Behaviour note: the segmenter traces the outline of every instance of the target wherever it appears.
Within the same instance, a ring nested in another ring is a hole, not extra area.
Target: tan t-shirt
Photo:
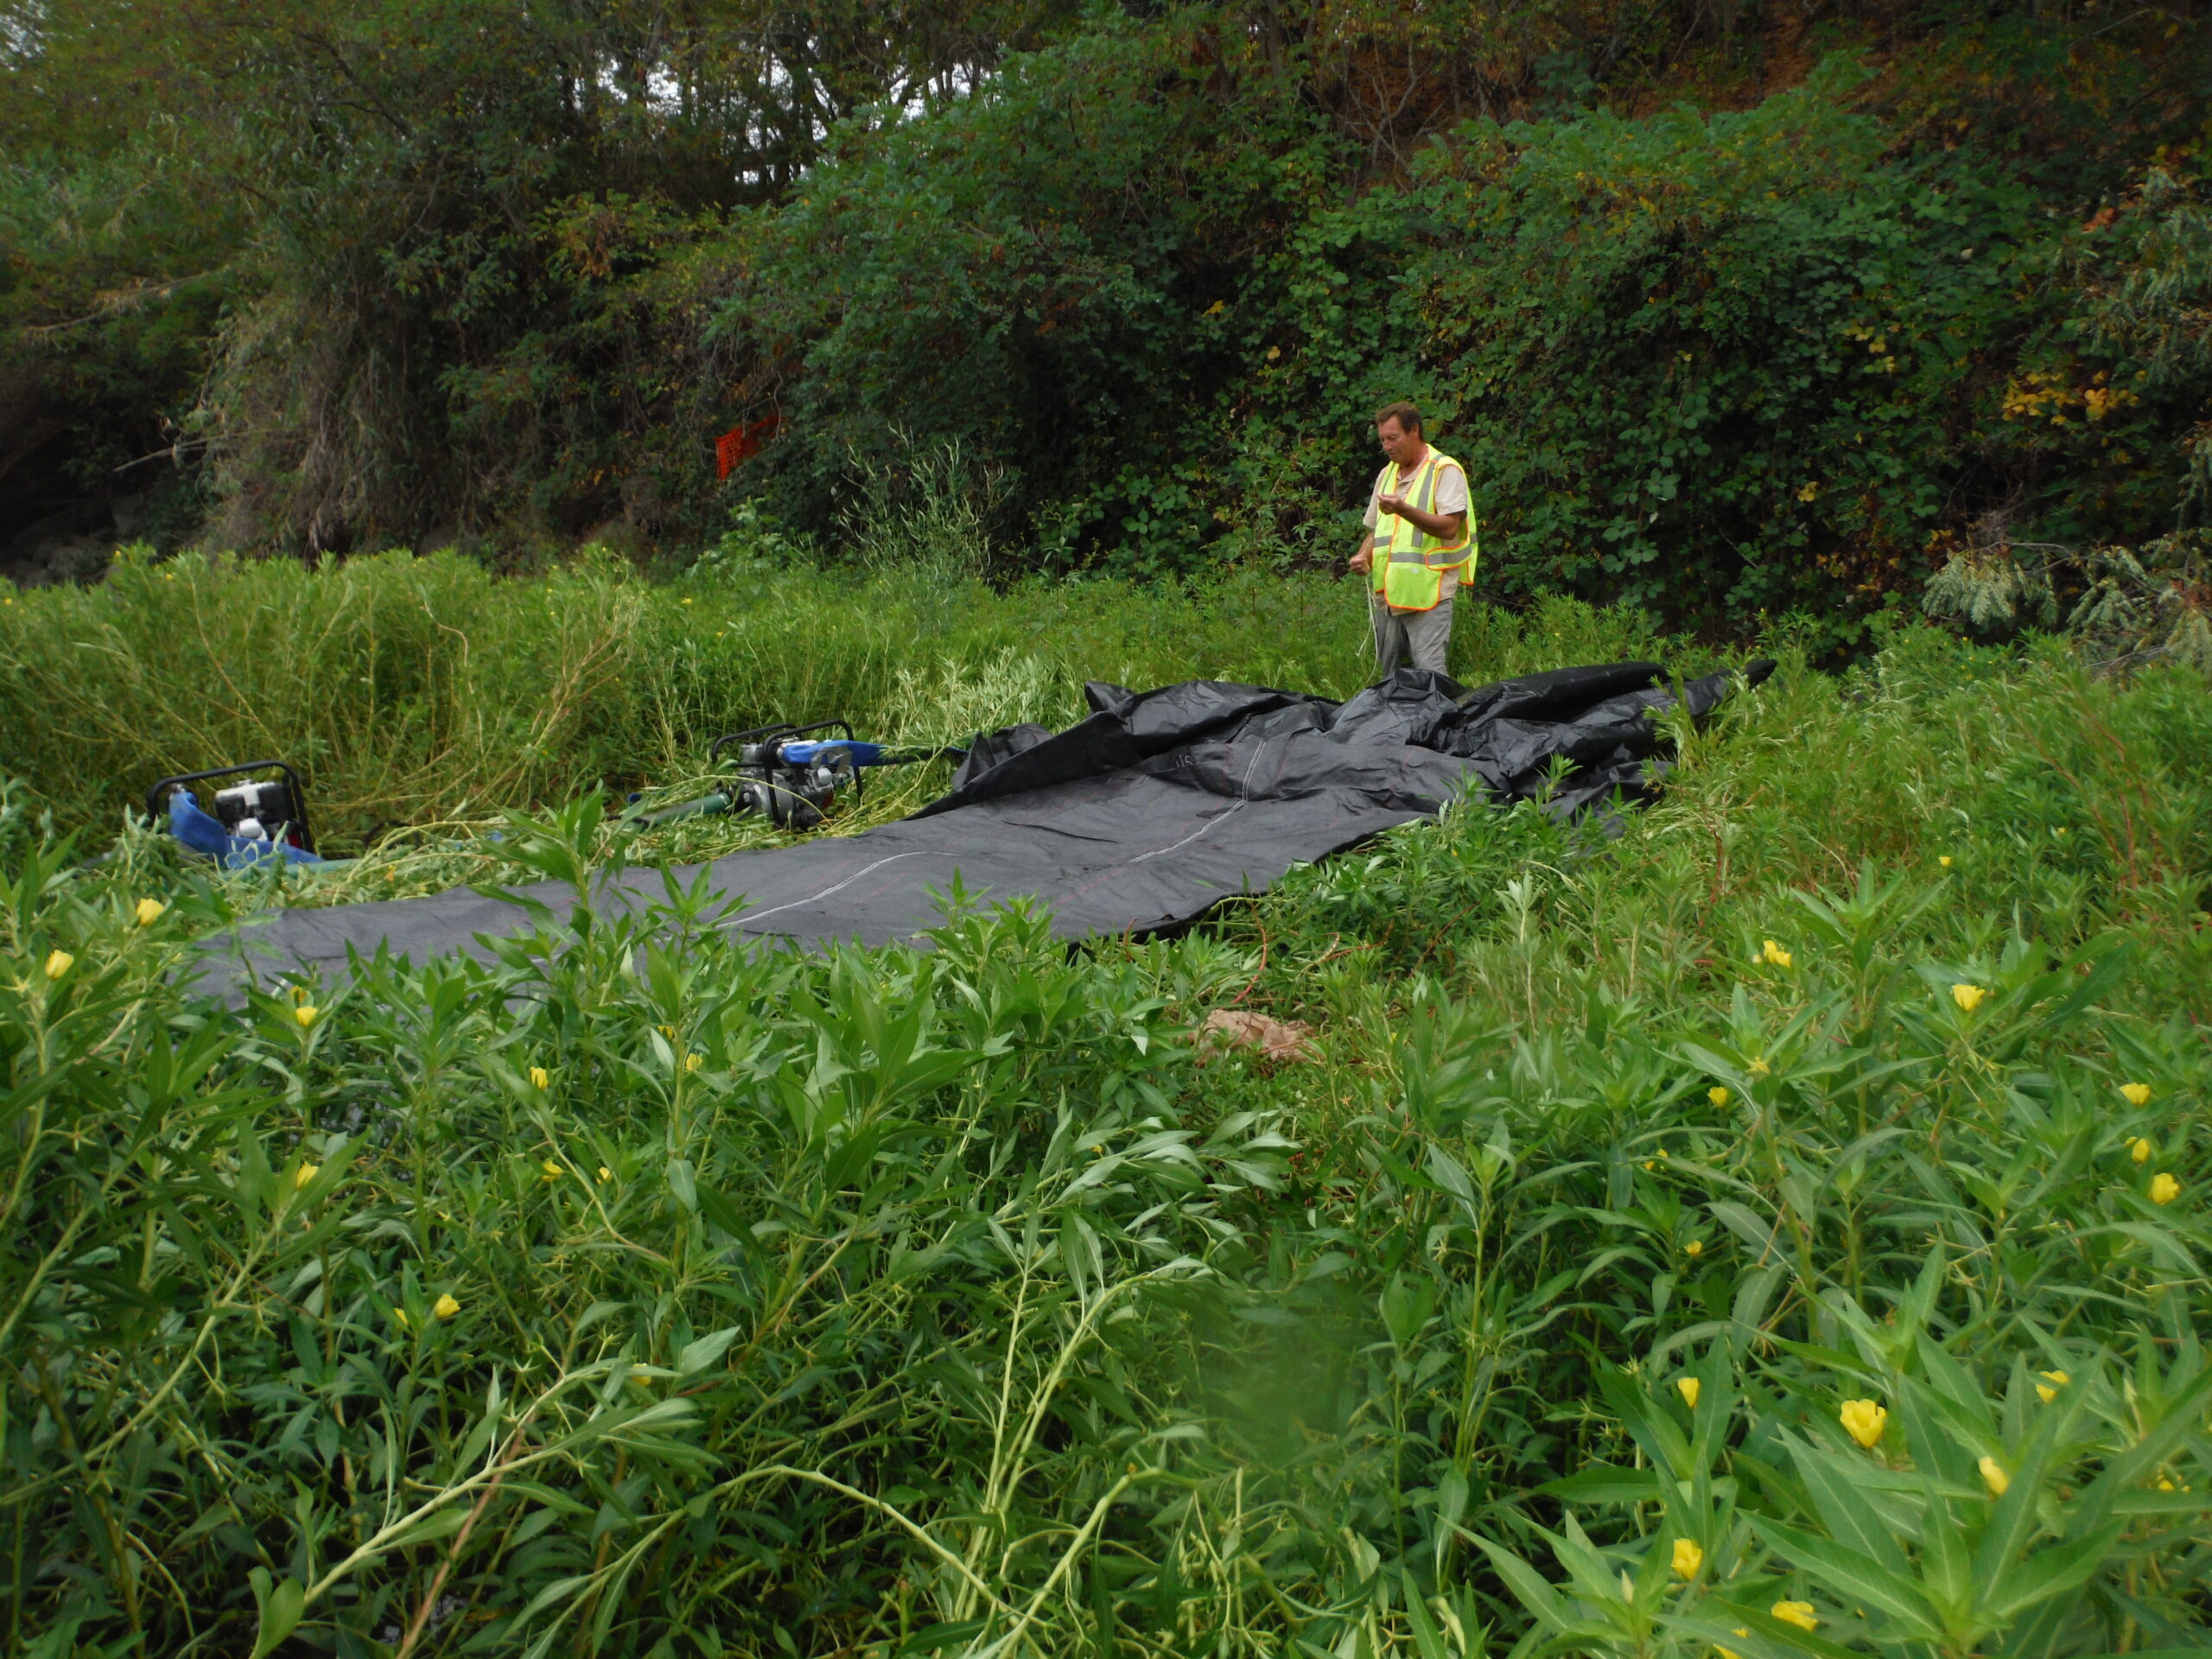
[[[1440,469],[1435,482],[1433,499],[1427,510],[1440,514],[1465,513],[1470,510],[1470,494],[1464,469],[1456,465]],[[1379,504],[1384,474],[1379,473],[1363,522],[1370,533],[1377,527],[1380,515]],[[1457,567],[1442,574],[1439,604],[1452,597],[1459,582],[1460,569]],[[1413,483],[1421,467],[1419,463],[1410,471],[1400,467],[1391,481],[1391,493],[1396,493]]]

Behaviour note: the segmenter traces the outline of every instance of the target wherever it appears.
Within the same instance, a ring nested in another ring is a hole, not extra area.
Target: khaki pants
[[[1370,600],[1377,677],[1385,679],[1401,665],[1445,672],[1452,629],[1452,594],[1447,592],[1434,608],[1425,612],[1394,612],[1370,591]]]

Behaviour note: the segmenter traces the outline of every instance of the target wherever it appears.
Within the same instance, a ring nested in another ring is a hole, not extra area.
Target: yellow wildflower
[[[2120,1091],[2125,1099],[2133,1106],[2139,1108],[2147,1104],[2152,1092],[2149,1085],[2139,1083],[2129,1083],[2120,1085]]]
[[[59,981],[71,969],[76,959],[71,953],[58,949],[50,952],[44,964],[45,976],[50,981]]]
[[[1952,867],[1954,861],[1951,855],[1939,855],[1939,863],[1940,867],[1947,869]]]
[[[2152,1143],[2145,1137],[2135,1137],[2128,1142],[2131,1159],[2138,1165],[2146,1162],[2153,1154],[2154,1148]]]
[[[451,1293],[442,1294],[433,1306],[433,1313],[441,1320],[450,1319],[461,1311],[461,1303]]]
[[[2010,1475],[1993,1457],[1985,1455],[1979,1461],[1978,1467],[1986,1487],[1992,1497],[2002,1498],[2009,1489]]]
[[[311,1027],[319,1015],[319,1010],[314,1004],[302,1003],[293,1009],[293,1015],[297,1024],[303,1029]]]
[[[550,1073],[544,1067],[533,1065],[529,1070],[529,1079],[533,1088],[542,1091],[550,1088]]]
[[[2045,1404],[2056,1399],[2057,1389],[2067,1385],[2070,1381],[2069,1375],[2063,1371],[2046,1371],[2039,1374],[2048,1381],[2036,1384],[2036,1391]]]
[[[1672,1551],[1672,1567],[1677,1575],[1686,1580],[1695,1577],[1703,1562],[1704,1553],[1700,1546],[1693,1541],[1686,1538],[1678,1538],[1674,1542]]]
[[[1720,1659],[1741,1659],[1741,1656],[1733,1651],[1724,1647],[1716,1646],[1714,1650]],[[1734,1635],[1740,1637],[1749,1637],[1748,1628],[1738,1627],[1733,1631]]]
[[[1888,1414],[1885,1408],[1871,1399],[1855,1399],[1844,1402],[1840,1411],[1840,1421],[1854,1440],[1865,1449],[1872,1450],[1883,1438]]]
[[[1770,938],[1764,941],[1761,954],[1764,961],[1772,965],[1786,969],[1793,965],[1793,955]]]
[[[403,1329],[410,1328],[410,1321],[404,1309],[397,1307],[393,1309],[393,1319]]]
[[[1701,1255],[1704,1248],[1702,1241],[1694,1238],[1688,1241],[1683,1246],[1684,1253],[1694,1258]]]
[[[564,1173],[561,1166],[550,1159],[542,1160],[541,1167],[549,1179],[558,1179]]]
[[[1732,1097],[1731,1091],[1725,1086],[1716,1085],[1708,1090],[1708,1098],[1713,1106],[1719,1108],[1725,1108]]]
[[[675,1027],[668,1024],[663,1024],[655,1027],[664,1037],[672,1040],[677,1034]]]
[[[1694,1410],[1697,1406],[1701,1390],[1700,1380],[1694,1376],[1683,1376],[1676,1380],[1675,1385],[1686,1406]]]
[[[165,912],[167,906],[163,902],[149,897],[138,899],[133,910],[137,925],[142,927],[150,925]]]
[[[605,1184],[612,1179],[612,1172],[609,1167],[603,1165],[598,1167],[597,1173],[598,1181],[601,1184]]]
[[[686,1054],[683,1068],[688,1073],[698,1071],[703,1063],[703,1056],[696,1052]]]
[[[1808,1632],[1815,1630],[1819,1622],[1815,1617],[1813,1605],[1807,1602],[1783,1599],[1774,1604],[1770,1610],[1771,1617]]]
[[[2182,1190],[2180,1183],[2171,1173],[2161,1173],[2153,1177],[2150,1188],[2150,1197],[2154,1203],[2162,1206],[2171,1204],[2179,1196]]]
[[[320,1173],[320,1166],[309,1163],[302,1163],[296,1173],[294,1184],[296,1191],[305,1189]]]
[[[1961,1011],[1970,1014],[1975,1010],[1987,994],[1985,988],[1970,982],[1954,983],[1952,988],[1953,999]]]
[[[1770,1074],[1770,1068],[1768,1061],[1764,1057],[1753,1058],[1748,1065],[1746,1068],[1748,1074],[1755,1077],[1764,1077]]]

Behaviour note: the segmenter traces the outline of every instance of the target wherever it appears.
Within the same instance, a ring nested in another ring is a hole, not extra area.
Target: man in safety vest
[[[1378,677],[1387,677],[1404,661],[1417,668],[1444,671],[1452,626],[1452,599],[1458,586],[1473,575],[1478,553],[1466,475],[1460,463],[1425,443],[1419,411],[1408,402],[1388,404],[1375,416],[1377,437],[1387,461],[1375,483],[1364,520],[1369,532],[1348,568],[1371,575],[1370,605]]]

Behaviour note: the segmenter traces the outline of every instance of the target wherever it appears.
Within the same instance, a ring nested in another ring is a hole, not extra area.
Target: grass
[[[1911,628],[1847,677],[1783,669],[1687,741],[1666,796],[1612,841],[1523,810],[1462,810],[1311,869],[1185,939],[1066,953],[1023,912],[950,917],[933,950],[748,960],[704,924],[709,896],[675,890],[652,926],[550,938],[489,968],[447,963],[262,999],[239,1018],[191,1006],[168,977],[190,938],[242,901],[137,842],[87,869],[35,817],[97,825],[115,809],[19,711],[9,734],[41,767],[0,814],[0,1022],[8,1046],[0,1510],[9,1645],[47,1653],[1447,1655],[2077,1656],[2207,1646],[2212,1478],[2207,1023],[2212,1002],[2212,695],[2186,670],[2098,679],[2053,646],[1999,653]],[[205,657],[152,652],[158,569],[7,622],[10,697],[67,641],[97,641],[106,685],[160,685],[162,744],[306,743],[335,822],[541,804],[495,847],[388,842],[348,880],[576,869],[602,847],[595,807],[545,808],[576,783],[679,777],[716,723],[836,711],[900,740],[1071,710],[1084,671],[1141,683],[1207,671],[1341,691],[1358,677],[1340,588],[1233,582],[1201,593],[848,589],[800,572],[643,588],[592,569],[503,590],[450,563],[378,561],[315,576],[227,566],[186,575]],[[1630,619],[1562,607],[1524,621],[1470,613],[1455,647],[1468,675],[1648,650]],[[410,700],[333,690],[414,581],[468,642]],[[1185,1033],[1228,1004],[1313,1026],[1312,1063],[1197,1057]],[[282,643],[219,725],[185,690],[251,637]],[[560,747],[510,777],[504,733],[530,728]],[[489,698],[483,735],[455,717],[463,683]]]
[[[695,776],[714,735],[777,720],[849,719],[864,734],[903,742],[953,741],[1017,719],[1071,720],[1088,678],[1144,685],[1208,676],[1347,695],[1364,682],[1364,618],[1349,582],[1236,573],[1206,588],[1146,588],[1119,582],[1030,582],[1001,592],[950,569],[909,565],[860,573],[742,560],[713,565],[674,583],[649,582],[613,562],[582,563],[530,582],[501,582],[463,558],[391,554],[312,571],[287,562],[124,559],[100,586],[30,590],[0,602],[0,707],[16,714],[0,732],[0,772],[29,780],[61,827],[111,830],[158,777],[276,754],[305,770],[325,840],[355,852],[395,829],[480,821],[603,785],[620,791]],[[1640,616],[1573,607],[1554,613],[1554,649],[1583,661],[1644,653],[1659,645]],[[1468,607],[1454,661],[1478,680],[1546,657],[1539,644]]]

